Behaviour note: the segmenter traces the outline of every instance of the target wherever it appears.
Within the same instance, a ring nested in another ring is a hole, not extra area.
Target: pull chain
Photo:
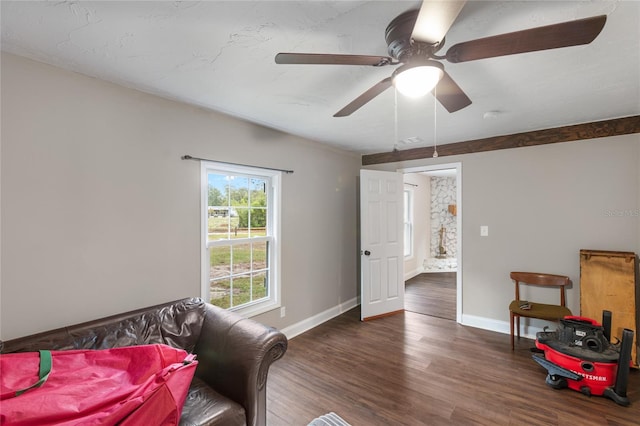
[[[397,94],[397,90],[394,85],[394,151],[398,150],[397,149],[398,142],[398,115]]]
[[[437,85],[434,89],[434,97],[433,95],[434,101],[434,125],[433,129],[434,133],[434,147],[433,158],[437,158],[438,157],[437,146],[437,134],[436,127],[437,119],[436,115],[437,105]]]

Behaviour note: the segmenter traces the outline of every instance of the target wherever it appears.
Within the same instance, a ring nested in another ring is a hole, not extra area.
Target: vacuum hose
[[[616,381],[614,387],[610,387],[604,390],[603,395],[613,400],[619,405],[626,406],[630,404],[630,402],[626,395],[628,383],[628,379],[630,368],[631,357],[634,332],[628,329],[624,329],[623,331],[619,357],[616,376]]]
[[[617,371],[616,381],[614,389],[615,393],[622,397],[626,397],[627,386],[630,367],[634,331],[628,329],[624,329],[623,332]]]

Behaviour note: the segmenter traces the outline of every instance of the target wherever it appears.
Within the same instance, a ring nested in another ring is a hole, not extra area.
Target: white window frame
[[[207,303],[210,299],[210,263],[209,248],[221,244],[228,243],[228,240],[216,241],[208,241],[208,173],[235,174],[268,179],[271,183],[271,187],[268,192],[268,202],[267,237],[253,237],[256,241],[265,240],[269,242],[269,250],[268,297],[228,309],[246,317],[250,317],[279,308],[281,303],[280,266],[281,252],[280,248],[281,198],[281,178],[282,172],[276,170],[264,169],[256,167],[233,165],[208,161],[201,161],[201,296]]]
[[[413,211],[414,195],[412,190],[408,189],[404,189],[403,200],[405,205],[405,209],[403,216],[403,223],[404,245],[403,251],[405,260],[413,257],[414,249],[413,244],[414,240]],[[407,254],[404,250],[407,246],[408,243],[409,253]],[[407,225],[409,229],[409,234],[407,239]]]

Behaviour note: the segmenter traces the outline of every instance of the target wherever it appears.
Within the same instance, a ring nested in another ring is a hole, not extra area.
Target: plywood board
[[[581,261],[580,294],[581,316],[601,320],[603,310],[608,310],[612,312],[612,327],[611,332],[612,342],[622,338],[622,331],[626,328],[635,332],[632,354],[632,359],[636,367],[638,366],[637,302],[636,297],[636,257],[634,253],[628,252],[614,252],[590,250],[580,250]]]

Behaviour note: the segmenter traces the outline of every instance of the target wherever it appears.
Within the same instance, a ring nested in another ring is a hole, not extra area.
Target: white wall
[[[356,182],[360,161],[358,156],[211,112],[166,100],[4,53],[2,59],[1,245],[1,339],[7,339],[184,297],[199,296],[200,286],[200,182],[198,162],[179,159],[184,154],[213,159],[296,170],[294,174],[283,176],[282,230],[282,299],[288,316],[281,319],[278,312],[265,313],[257,319],[281,329],[350,300],[354,304],[358,289],[356,238]]]
[[[640,248],[638,217],[640,187],[638,172],[640,153],[640,134],[613,137],[432,159],[417,160],[371,167],[388,170],[453,162],[462,162],[464,219],[462,228],[463,242],[463,322],[508,332],[508,303],[513,297],[513,286],[508,273],[514,270],[546,272],[569,275],[574,284],[568,293],[568,304],[574,313],[579,313],[579,249],[595,249],[639,252]],[[480,225],[489,225],[489,237],[480,237]],[[611,214],[617,211],[631,211],[631,215],[619,217]],[[536,294],[544,299],[548,295]],[[558,296],[553,292],[551,299]]]
[[[417,173],[406,173],[403,177],[405,183],[410,185],[405,185],[405,189],[412,191],[413,195],[414,242],[413,253],[411,257],[405,258],[404,265],[404,274],[405,280],[409,279],[423,272],[423,263],[429,256],[430,234],[430,177]]]

